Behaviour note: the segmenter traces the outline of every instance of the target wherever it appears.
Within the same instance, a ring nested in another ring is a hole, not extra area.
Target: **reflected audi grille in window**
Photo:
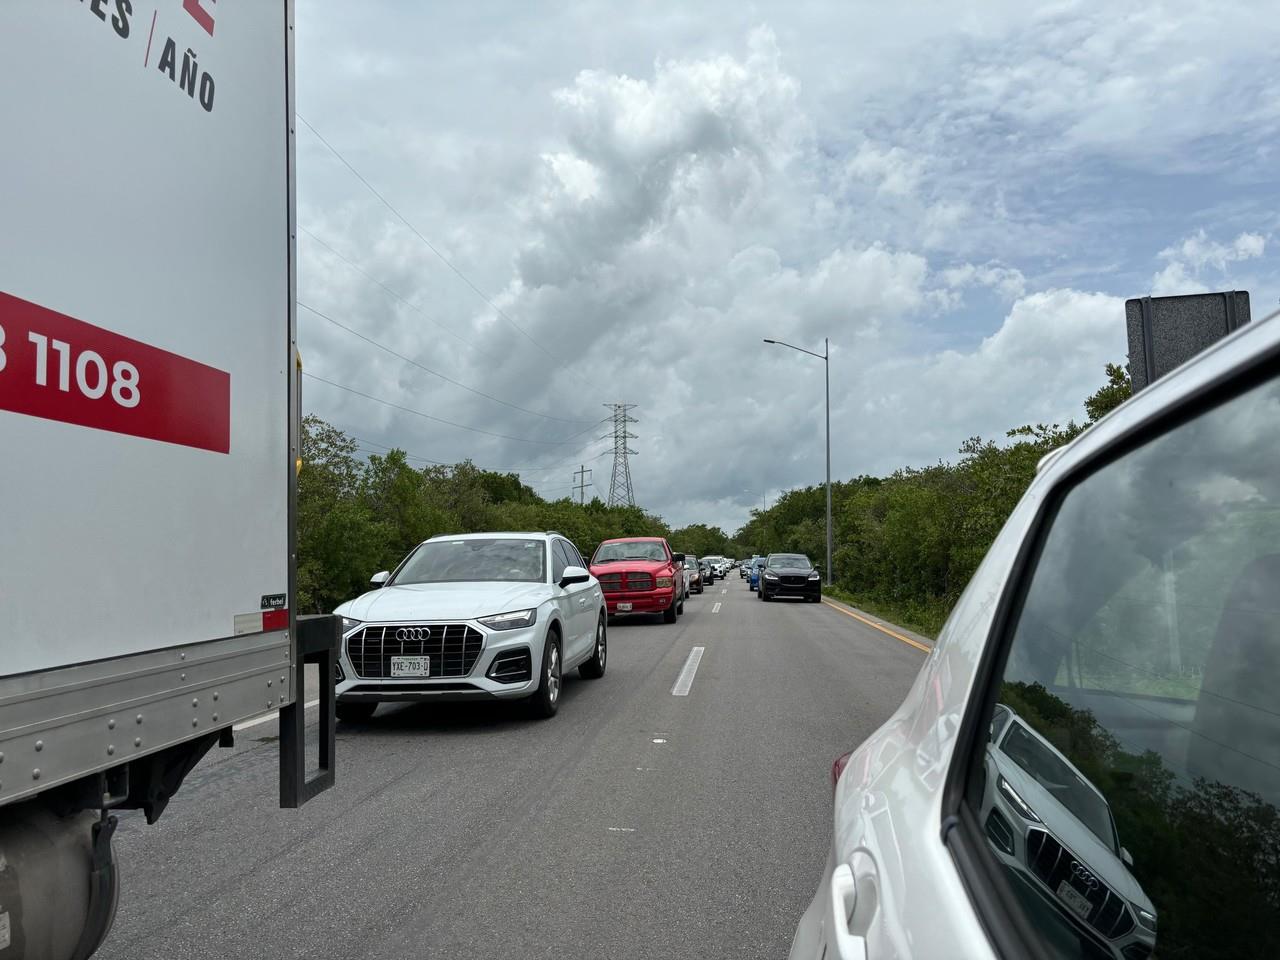
[[[470,673],[483,648],[483,636],[479,631],[465,624],[400,624],[381,626],[367,626],[346,639],[347,653],[358,678],[386,679],[391,677],[391,657],[396,656],[426,656],[430,658],[428,677],[465,677]]]
[[[1027,837],[1027,851],[1028,865],[1038,878],[1055,894],[1064,880],[1074,890],[1089,901],[1091,909],[1085,921],[1107,939],[1115,939],[1128,933],[1134,928],[1134,919],[1120,896],[1112,892],[1104,882],[1090,871],[1085,863],[1077,858],[1055,838],[1040,830],[1031,830]]]

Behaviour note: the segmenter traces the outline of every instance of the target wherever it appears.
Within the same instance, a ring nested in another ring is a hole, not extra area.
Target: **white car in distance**
[[[371,578],[376,588],[334,610],[344,618],[336,690],[336,715],[345,722],[368,721],[380,703],[392,701],[527,700],[534,717],[554,716],[561,699],[563,674],[576,667],[584,679],[604,676],[607,656],[606,615],[603,592],[570,540],[554,533],[492,533],[436,536],[418,545],[392,573],[382,572]]]

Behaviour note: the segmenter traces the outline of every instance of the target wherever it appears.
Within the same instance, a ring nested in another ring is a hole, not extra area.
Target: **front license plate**
[[[619,602],[616,606],[617,611],[622,612],[630,612],[633,608],[633,604],[629,602]]]
[[[1082,919],[1087,919],[1092,907],[1088,899],[1073,888],[1068,881],[1063,880],[1056,891],[1060,899],[1075,913]]]
[[[412,677],[429,677],[430,658],[426,656],[392,656],[391,661],[391,678]]]

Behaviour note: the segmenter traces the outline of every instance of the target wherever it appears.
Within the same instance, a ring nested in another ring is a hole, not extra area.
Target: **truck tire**
[[[602,612],[597,623],[595,646],[592,658],[579,666],[579,675],[585,679],[599,679],[604,675],[607,661],[607,641],[606,618]]]
[[[684,611],[685,595],[682,593],[680,597],[678,605],[676,610],[677,616],[682,615]]]
[[[672,624],[677,621],[678,614],[676,598],[673,593],[672,602],[668,608],[663,611],[663,618],[665,623]]]
[[[352,702],[344,703],[340,702],[335,705],[335,711],[337,719],[345,723],[359,724],[369,721],[376,710],[378,704],[374,702]]]
[[[536,719],[547,719],[554,716],[558,710],[563,679],[561,658],[558,633],[550,631],[545,641],[541,668],[539,689],[528,699],[529,713]]]

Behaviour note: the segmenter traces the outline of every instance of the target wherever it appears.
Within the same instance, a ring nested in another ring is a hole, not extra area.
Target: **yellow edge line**
[[[888,629],[851,611],[832,603],[824,598],[822,602],[830,608],[855,619],[870,627],[904,643],[925,652],[931,652],[932,648],[913,639]]]

